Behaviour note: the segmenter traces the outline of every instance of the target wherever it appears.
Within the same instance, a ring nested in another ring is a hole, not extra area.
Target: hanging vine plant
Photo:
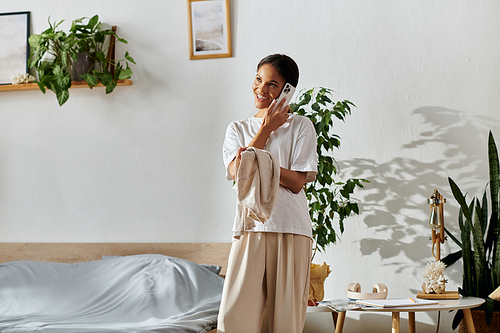
[[[111,93],[116,86],[118,81],[131,78],[133,73],[128,62],[135,64],[134,60],[126,51],[123,59],[115,60],[107,50],[115,46],[116,42],[127,44],[126,40],[118,37],[112,29],[102,29],[98,14],[90,18],[81,18],[73,21],[69,32],[62,31],[60,27],[64,20],[52,23],[48,18],[49,28],[38,34],[32,34],[29,38],[30,50],[29,67],[36,70],[38,79],[36,82],[43,93],[48,89],[54,92],[60,107],[69,100],[69,90],[72,84],[72,76],[73,68],[77,62],[79,53],[88,53],[95,63],[88,73],[81,75],[91,89],[100,82],[106,87],[106,94]],[[109,72],[108,67],[113,69]]]

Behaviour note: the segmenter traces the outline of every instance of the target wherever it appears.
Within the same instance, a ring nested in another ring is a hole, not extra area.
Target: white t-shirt
[[[294,171],[307,172],[306,182],[314,181],[317,171],[317,159],[316,148],[317,142],[315,129],[311,121],[306,117],[298,115],[289,115],[288,121],[269,136],[264,149],[274,155],[278,160],[281,167]],[[257,222],[255,227],[249,231],[264,232],[292,233],[312,237],[312,231],[306,196],[303,189],[297,194],[280,185],[274,209],[269,219],[264,224]],[[223,149],[223,157],[226,170],[226,179],[233,180],[227,168],[235,157],[239,147],[247,147],[258,131],[262,123],[262,118],[251,117],[247,119],[230,123],[227,128]]]

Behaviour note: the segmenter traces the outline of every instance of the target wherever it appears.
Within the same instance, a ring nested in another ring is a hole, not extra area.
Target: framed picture
[[[11,84],[11,77],[17,74],[23,74],[28,73],[29,45],[28,40],[30,28],[30,12],[17,12],[13,13],[0,13],[0,84]]]
[[[190,38],[189,51],[191,60],[213,58],[232,57],[230,18],[229,0],[188,0],[189,40]]]

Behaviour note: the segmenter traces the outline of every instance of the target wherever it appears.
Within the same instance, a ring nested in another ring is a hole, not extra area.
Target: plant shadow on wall
[[[436,107],[424,107],[414,111],[412,115],[424,124],[425,131],[418,134],[417,139],[401,145],[404,152],[418,149],[419,158],[397,158],[382,164],[370,159],[351,159],[339,162],[341,169],[351,177],[365,177],[371,180],[370,190],[365,191],[361,200],[364,212],[362,218],[368,230],[367,234],[384,235],[379,238],[363,238],[360,242],[360,249],[363,255],[369,255],[378,252],[382,260],[396,257],[402,253],[413,262],[420,262],[422,268],[432,259],[430,232],[428,225],[429,207],[426,200],[436,187],[451,203],[453,199],[447,179],[449,175],[461,182],[466,189],[484,188],[484,180],[477,179],[477,175],[486,175],[488,162],[481,142],[486,142],[489,130],[498,131],[500,127],[500,121],[496,119],[472,118],[465,112]],[[458,207],[447,204],[445,210],[447,228],[455,228],[458,215]],[[420,276],[421,271],[416,271],[413,264],[392,262],[385,265],[393,266],[392,270],[399,273],[410,269],[412,276]],[[442,156],[426,163],[426,155],[422,151],[429,151],[432,156]],[[461,280],[461,272],[456,272],[453,280]],[[423,251],[415,251],[416,247]]]

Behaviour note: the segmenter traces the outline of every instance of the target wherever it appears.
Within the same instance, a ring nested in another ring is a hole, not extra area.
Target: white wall
[[[102,89],[74,89],[64,107],[59,107],[52,92],[4,92],[0,94],[0,242],[228,242],[234,211],[234,194],[224,176],[221,149],[225,128],[230,121],[247,117],[254,113],[251,88],[256,63],[268,53],[287,53],[296,59],[302,72],[299,87],[325,86],[336,90],[340,99],[349,99],[358,106],[345,124],[339,123],[335,130],[343,139],[342,149],[336,154],[344,175],[370,178],[368,189],[357,194],[363,213],[348,220],[342,241],[314,260],[329,262],[333,271],[326,283],[326,298],[343,298],[346,284],[358,281],[367,292],[375,282],[386,283],[393,298],[420,290],[422,268],[432,259],[427,222],[429,208],[425,201],[436,186],[447,199],[446,214],[449,227],[456,230],[457,208],[446,181],[449,175],[470,195],[479,195],[487,180],[486,139],[490,129],[500,142],[500,43],[500,4],[496,1],[388,1],[317,1],[231,1],[234,57],[222,59],[189,61],[186,1],[26,1],[3,2],[1,12],[31,11],[33,34],[46,29],[49,14],[53,20],[67,19],[63,26],[67,30],[72,19],[99,14],[102,22],[117,25],[119,35],[130,41],[127,46],[118,46],[118,55],[127,49],[135,59],[133,86],[119,88],[107,97]],[[348,313],[345,332],[387,331],[391,323],[388,316]],[[320,314],[308,316],[306,332],[326,332],[331,330],[330,316]],[[418,332],[435,332],[436,315],[417,314]],[[447,270],[448,288],[455,291],[461,280],[459,264]],[[441,332],[451,332],[450,323],[453,314],[442,313]],[[449,240],[443,248],[444,255],[457,249]]]

